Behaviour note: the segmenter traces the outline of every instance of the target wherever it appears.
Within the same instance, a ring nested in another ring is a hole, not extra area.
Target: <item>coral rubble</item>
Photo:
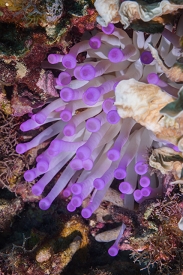
[[[154,263],[158,264],[161,270],[169,270],[168,266],[170,263],[170,269],[172,260],[176,257],[177,251],[182,248],[181,242],[182,234],[178,228],[177,225],[180,216],[181,208],[182,207],[178,196],[176,194],[172,197],[166,197],[162,200],[152,201],[148,201],[142,204],[139,209],[140,213],[136,215],[137,221],[132,220],[133,227],[136,233],[127,237],[122,240],[120,247],[122,249],[130,249],[132,252],[132,256],[135,260],[140,262],[147,261],[147,267]],[[117,209],[113,209],[113,216],[116,220],[116,212],[121,212]],[[120,215],[117,215],[117,219],[119,220]],[[123,221],[123,216],[121,216],[121,217]],[[142,227],[141,229],[137,227]]]

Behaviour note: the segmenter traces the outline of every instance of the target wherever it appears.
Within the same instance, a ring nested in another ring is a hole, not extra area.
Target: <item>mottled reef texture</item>
[[[108,244],[98,244],[90,234],[88,224],[80,217],[80,213],[71,214],[66,210],[66,203],[62,200],[58,200],[50,210],[45,212],[38,209],[37,204],[31,203],[23,203],[21,198],[13,198],[12,192],[3,196],[10,196],[8,200],[0,199],[0,216],[2,219],[0,226],[1,233],[0,238],[0,270],[1,274],[15,274],[19,275],[28,274],[48,274],[52,275],[57,274],[71,274],[75,275],[94,274],[112,274],[117,275],[122,271],[130,275],[132,270],[135,275],[140,275],[139,266],[129,262],[128,253],[120,253],[117,258],[111,258],[107,253]],[[4,215],[6,215],[6,222],[3,222]]]
[[[7,113],[11,113],[16,116],[20,116],[31,111],[33,109],[44,105],[49,98],[58,96],[53,84],[54,77],[52,71],[45,71],[41,64],[46,58],[48,53],[54,52],[61,53],[67,53],[69,48],[74,44],[79,41],[84,31],[93,29],[95,24],[96,12],[93,7],[91,1],[55,1],[49,0],[45,1],[37,0],[25,1],[18,0],[14,1],[1,1],[0,6],[0,31],[1,35],[0,52],[0,97],[8,93],[11,106],[11,111],[5,99],[0,102],[2,108]],[[54,75],[58,75],[56,71]]]

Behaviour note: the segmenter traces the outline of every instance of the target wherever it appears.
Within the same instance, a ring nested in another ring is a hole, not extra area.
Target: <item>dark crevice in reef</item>
[[[8,100],[12,100],[11,99],[13,95],[13,86],[4,86],[5,92],[6,92],[6,96]]]

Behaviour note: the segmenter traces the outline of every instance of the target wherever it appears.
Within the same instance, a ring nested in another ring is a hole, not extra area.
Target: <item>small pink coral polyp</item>
[[[56,87],[60,92],[60,98],[48,104],[44,108],[22,124],[20,128],[23,132],[31,130],[51,122],[52,124],[29,142],[18,144],[16,148],[17,153],[21,154],[51,138],[54,137],[49,146],[43,153],[36,158],[36,167],[25,172],[24,177],[26,181],[31,181],[38,177],[41,177],[32,188],[32,192],[38,196],[42,194],[46,186],[63,167],[69,162],[54,186],[44,199],[40,199],[39,206],[42,210],[47,210],[61,191],[65,197],[71,197],[67,209],[72,212],[78,207],[82,206],[83,201],[87,198],[91,198],[88,206],[81,210],[81,215],[85,218],[90,218],[104,198],[105,194],[115,178],[120,180],[119,189],[124,200],[124,206],[132,209],[134,205],[134,200],[140,203],[144,198],[158,196],[161,192],[161,181],[157,182],[154,176],[149,175],[145,157],[147,153],[147,148],[151,147],[153,142],[160,146],[157,140],[155,142],[152,133],[144,127],[138,126],[132,118],[121,119],[115,106],[115,87],[119,82],[133,78],[138,81],[146,82],[149,74],[155,73],[160,77],[161,71],[150,53],[148,43],[157,44],[160,55],[166,45],[168,57],[171,53],[172,43],[160,36],[158,40],[156,35],[151,35],[145,40],[144,34],[134,31],[132,40],[124,30],[117,28],[110,23],[107,28],[103,27],[103,32],[99,32],[89,40],[81,42],[72,47],[68,55],[49,54],[48,61],[61,71],[60,75],[55,79]],[[123,224],[119,235],[115,243],[109,251],[110,256],[115,256],[118,252],[118,243],[125,229],[125,225]],[[77,54],[87,52],[86,58],[83,63],[77,63]],[[82,112],[76,111],[84,107]]]

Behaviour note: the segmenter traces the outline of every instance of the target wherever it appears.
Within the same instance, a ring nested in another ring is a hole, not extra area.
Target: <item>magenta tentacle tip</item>
[[[82,160],[86,160],[86,159],[90,158],[91,152],[90,148],[86,145],[82,145],[84,146],[79,147],[76,152],[77,157]]]
[[[92,159],[87,159],[82,162],[83,164],[83,168],[88,171],[90,171],[93,167],[93,163]]]
[[[36,185],[32,186],[32,193],[36,196],[40,196],[41,195],[43,191],[41,187],[40,189],[40,186],[38,184],[34,184]]]
[[[91,87],[89,88],[85,91],[83,95],[83,99],[84,103],[90,106],[95,105],[99,99],[101,94],[99,89],[96,87]]]
[[[104,27],[102,27],[102,31],[106,34],[112,34],[113,33],[115,28],[114,25],[115,24],[109,23],[108,26]]]
[[[119,159],[120,155],[120,151],[114,148],[115,149],[110,149],[107,153],[108,160],[109,159],[112,161],[117,161]]]
[[[50,156],[54,156],[58,152],[60,151],[62,145],[62,141],[60,140],[56,140],[56,139],[52,141],[47,151]]]
[[[119,167],[114,171],[114,175],[116,179],[124,179],[126,177],[126,173],[127,174],[125,169]]]
[[[78,195],[74,196],[73,196],[71,200],[71,203],[76,207],[80,207],[81,206],[83,201],[81,197]]]
[[[107,121],[111,124],[117,124],[120,120],[120,116],[119,116],[117,111],[116,110],[112,110],[108,112],[107,115]]]
[[[119,185],[119,188],[120,192],[124,193],[125,194],[131,194],[133,190],[132,191],[132,187],[130,183],[125,181],[123,182]]]
[[[154,85],[158,84],[159,80],[159,78],[157,74],[155,73],[150,73],[149,75],[148,73],[147,80],[149,84],[154,84]]]
[[[95,77],[96,72],[95,69],[92,65],[88,64],[85,64],[87,65],[83,65],[80,70],[80,77],[84,80],[89,80],[87,81],[94,79],[92,78],[96,78]]]
[[[86,123],[86,129],[90,132],[97,132],[99,131],[101,127],[101,123],[99,119],[95,118],[91,118],[87,120]]]
[[[143,195],[141,191],[142,190],[135,190],[133,194],[134,198],[134,200],[138,202],[139,201],[142,199]]]
[[[90,37],[89,44],[92,49],[99,49],[101,46],[101,39],[99,37],[95,37],[95,36],[91,38]]]
[[[139,182],[142,187],[148,187],[150,184],[150,178],[146,176],[142,176],[144,177],[141,177]]]
[[[60,117],[63,121],[67,122],[71,120],[72,116],[72,112],[69,110],[66,109],[64,110],[60,113]]]
[[[75,134],[76,128],[74,124],[69,124],[65,126],[63,130],[64,135],[67,136],[73,136]]]
[[[68,69],[72,69],[76,67],[76,57],[74,55],[70,54],[66,54],[63,58],[62,61],[63,66]]]
[[[67,198],[71,196],[71,192],[69,187],[65,189],[64,189],[63,193],[62,193],[65,198]]]
[[[59,54],[49,54],[48,57],[48,62],[51,64],[58,64],[56,63],[62,62],[62,60],[63,56]]]
[[[31,130],[30,123],[31,125],[31,118],[30,120],[24,122],[20,125],[20,129],[23,133],[24,132]]]
[[[87,207],[83,209],[82,209],[81,213],[82,217],[88,219],[86,218],[90,218],[92,214],[92,210],[88,207]]]
[[[27,151],[27,147],[26,144],[22,143],[19,143],[16,147],[16,151],[18,154],[22,154]]]
[[[43,160],[40,160],[37,164],[36,168],[42,173],[45,173],[49,168],[49,162],[47,160],[41,159]]]
[[[36,162],[38,162],[44,158],[45,157],[41,154],[36,157]]]
[[[24,179],[28,182],[29,182],[33,181],[36,177],[36,175],[34,171],[32,170],[27,170],[24,174]]]
[[[71,75],[67,72],[61,72],[58,77],[58,80],[60,84],[64,86],[64,85],[68,85],[71,81]]]
[[[60,99],[61,97],[63,101],[68,102],[72,100],[73,100],[74,94],[74,93],[73,89],[68,87],[64,87],[60,92]]]
[[[44,198],[41,200],[40,199],[39,206],[42,211],[43,210],[48,210],[50,208],[51,204],[51,203],[46,197]]]
[[[83,168],[83,164],[82,160],[81,160],[77,158],[71,160],[69,166],[70,164],[70,167],[74,170],[81,170]]]
[[[104,180],[100,178],[96,178],[93,183],[93,186],[98,190],[102,190],[104,188],[105,184]]]
[[[39,124],[41,124],[45,122],[46,118],[46,116],[42,113],[41,112],[36,114],[35,115],[35,121]]]
[[[110,50],[108,54],[108,56],[109,60],[113,63],[118,63],[122,61],[124,57],[124,55],[122,51],[118,48],[114,48]]]
[[[81,185],[77,183],[73,184],[71,188],[71,192],[76,195],[79,195],[81,193],[82,189]]]
[[[140,59],[143,64],[150,64],[154,59],[150,51],[143,51],[140,56]]]
[[[151,194],[152,189],[149,187],[145,187],[141,189],[142,196],[147,197]]]
[[[117,256],[119,249],[114,245],[110,247],[108,251],[108,254],[113,257]]]
[[[70,201],[67,206],[67,210],[70,212],[74,212],[76,209],[76,208]]]
[[[143,174],[147,173],[148,169],[148,165],[143,162],[144,161],[140,161],[136,163],[135,166],[135,172],[140,175],[145,175]]]
[[[106,112],[106,114],[113,108],[114,104],[114,99],[110,98],[109,98],[105,100],[104,101],[102,105],[102,107],[105,114]]]

